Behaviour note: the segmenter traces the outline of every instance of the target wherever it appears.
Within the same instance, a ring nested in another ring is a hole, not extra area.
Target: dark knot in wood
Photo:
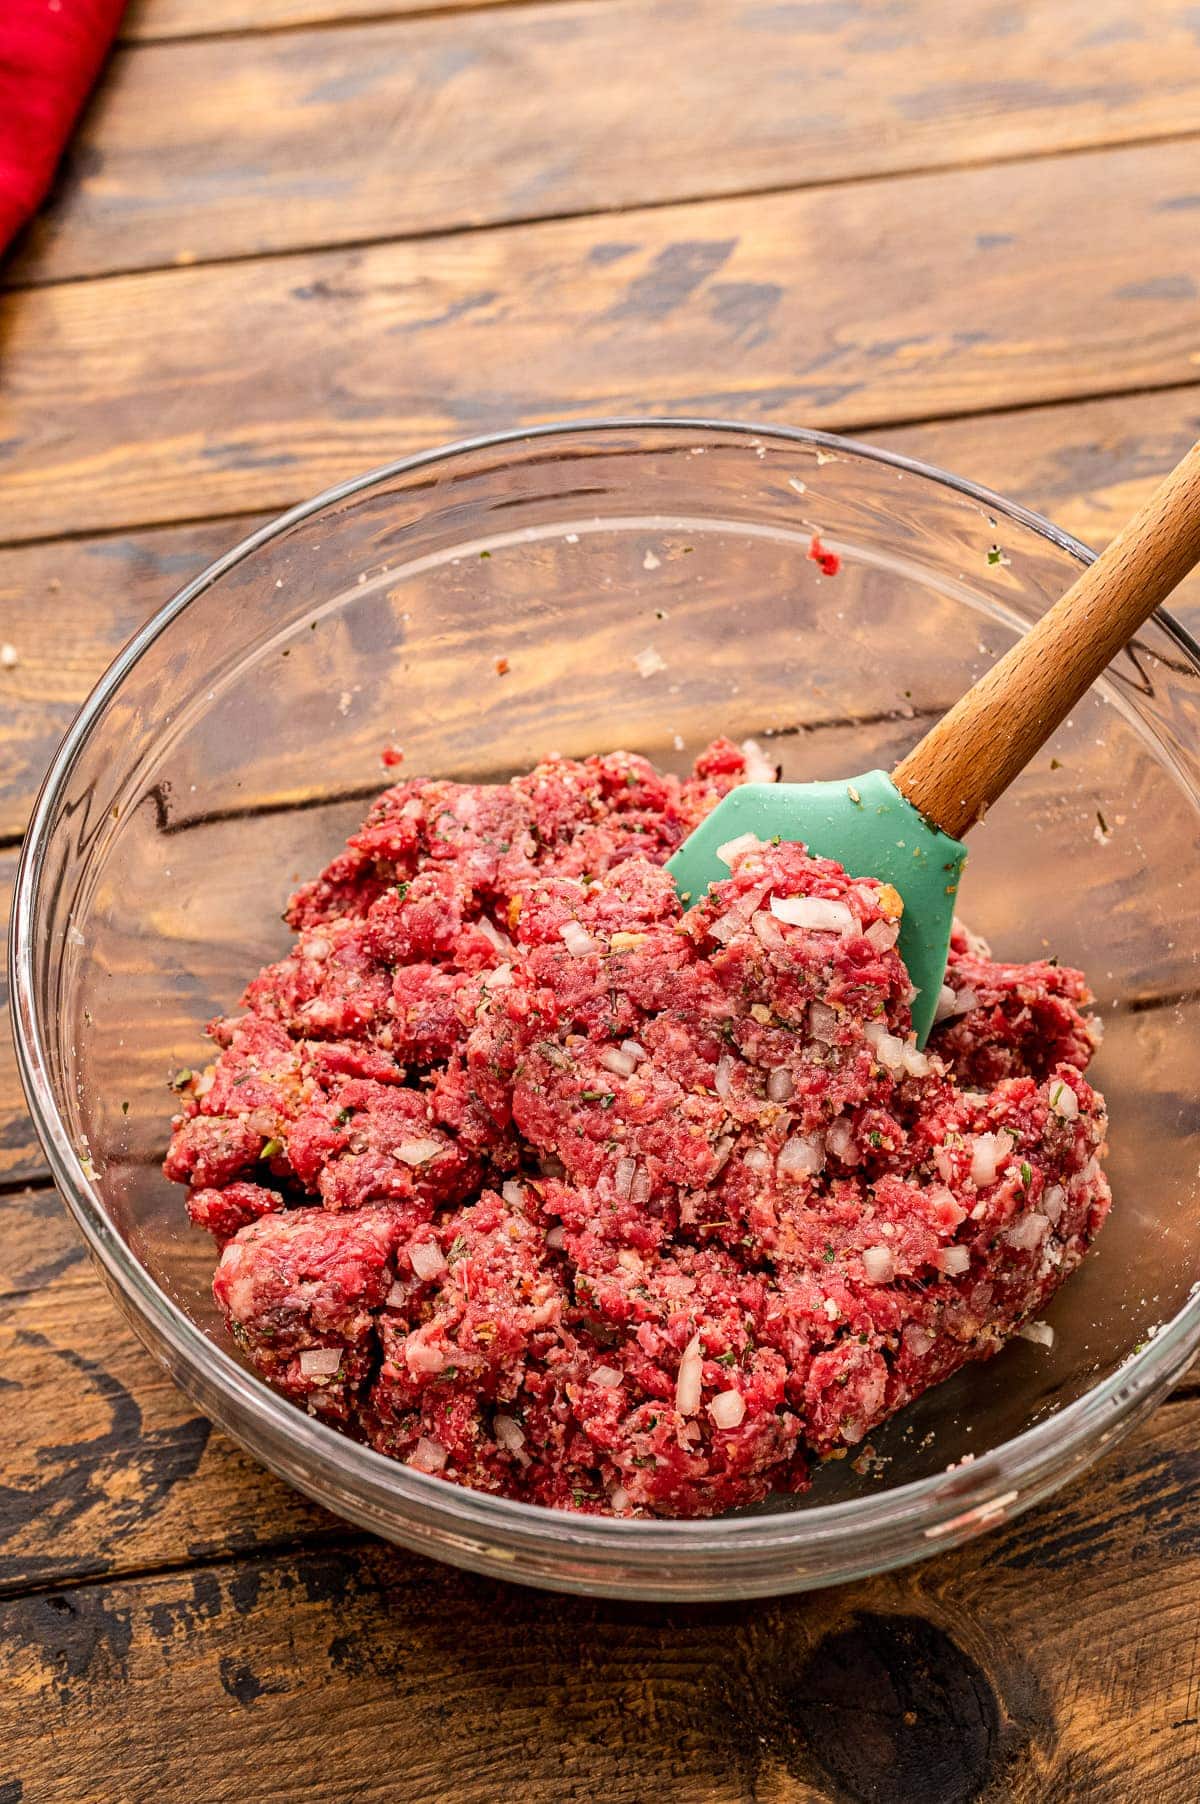
[[[998,1748],[1001,1714],[993,1688],[980,1666],[940,1629],[922,1618],[863,1614],[819,1643],[790,1687],[789,1712],[813,1759],[855,1804],[971,1804],[986,1783]]]

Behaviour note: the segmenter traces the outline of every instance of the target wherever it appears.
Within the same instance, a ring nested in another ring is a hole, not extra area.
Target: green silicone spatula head
[[[1200,559],[1200,449],[1197,443],[1104,552],[1066,593],[936,725],[890,775],[880,770],[838,782],[742,786],[725,797],[667,864],[686,907],[730,873],[717,850],[743,834],[802,842],[814,854],[838,860],[853,877],[875,877],[895,887],[904,902],[898,945],[916,992],[911,1018],[921,1045],[929,1033],[943,980],[956,894],[966,854],[961,838],[1015,778],[1130,637]]]
[[[928,822],[881,769],[844,781],[804,784],[745,784],[727,794],[667,864],[686,907],[704,895],[711,883],[730,875],[717,850],[747,832],[766,842],[775,837],[801,842],[815,855],[837,859],[852,876],[877,878],[895,887],[904,902],[898,947],[917,994],[912,1006],[913,1025],[922,1045],[932,1023],[945,971],[956,894],[967,848]]]

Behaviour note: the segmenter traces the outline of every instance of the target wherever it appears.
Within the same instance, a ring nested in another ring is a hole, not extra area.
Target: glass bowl
[[[809,1493],[711,1522],[581,1518],[469,1492],[389,1461],[297,1411],[239,1364],[208,1295],[214,1253],[159,1170],[171,1108],[166,1076],[202,1053],[202,1028],[289,939],[279,911],[295,882],[319,869],[385,782],[380,747],[402,744],[405,773],[500,779],[553,748],[570,755],[624,746],[680,771],[716,732],[755,737],[795,781],[890,765],[1073,577],[1090,553],[1046,522],[954,477],[828,435],[665,419],[574,425],[501,435],[409,459],[299,506],[202,573],[136,636],[94,691],[56,757],[37,804],[18,879],[11,952],[18,1050],[29,1103],[61,1192],[111,1289],[145,1342],[197,1405],[275,1472],[346,1518],[414,1550],[528,1583],[627,1597],[705,1599],[787,1592],[890,1568],[963,1540],[1048,1495],[1151,1408],[1200,1341],[1197,1217],[1200,1014],[1194,922],[1200,822],[1200,653],[1165,614],[1154,618],[972,838],[962,912],[1007,957],[1058,954],[1088,970],[1108,1032],[1094,1071],[1110,1100],[1114,1210],[1094,1253],[1053,1303],[1054,1348],[1017,1341],[992,1362],[967,1368],[872,1437],[873,1459],[824,1464]],[[805,555],[814,529],[842,563],[830,579]]]

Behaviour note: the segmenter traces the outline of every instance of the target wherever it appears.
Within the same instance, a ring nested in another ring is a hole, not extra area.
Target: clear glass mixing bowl
[[[1057,954],[1088,969],[1108,1030],[1095,1070],[1110,1099],[1114,1212],[1093,1255],[1053,1304],[1054,1349],[1018,1341],[993,1362],[967,1369],[874,1436],[871,1469],[828,1463],[807,1495],[707,1523],[583,1519],[474,1494],[390,1462],[293,1409],[247,1372],[226,1340],[208,1292],[214,1254],[159,1171],[171,1102],[164,1079],[202,1052],[201,1029],[288,940],[279,910],[296,880],[319,869],[384,782],[379,748],[402,744],[405,773],[500,779],[553,748],[570,755],[625,745],[679,770],[715,732],[757,737],[794,781],[890,765],[1070,579],[1089,553],[1045,522],[955,478],[830,436],[691,421],[614,422],[507,434],[405,461],[296,508],[199,576],[136,637],[95,690],[59,752],[38,801],[18,881],[11,954],[19,1054],[30,1105],[62,1194],[118,1300],[147,1344],[198,1405],[274,1471],[344,1516],[412,1549],[525,1582],[631,1597],[707,1599],[809,1588],[903,1563],[966,1538],[1048,1494],[1145,1413],[1177,1376],[1200,1339],[1197,1215],[1200,1037],[1195,908],[1200,850],[1200,653],[1169,617],[1158,615],[973,837],[962,911],[1007,956]],[[843,563],[829,579],[805,553],[814,528]]]

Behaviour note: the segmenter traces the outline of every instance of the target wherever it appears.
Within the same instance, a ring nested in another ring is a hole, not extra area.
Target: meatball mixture
[[[213,1290],[235,1340],[261,1375],[295,1403],[422,1472],[530,1502],[615,1515],[705,1516],[806,1486],[812,1462],[856,1447],[887,1417],[969,1360],[989,1357],[1038,1312],[1083,1255],[1107,1213],[1104,1101],[1083,1075],[1099,1034],[1082,974],[1051,963],[1001,964],[967,930],[956,927],[936,1026],[923,1052],[910,1033],[910,981],[897,951],[901,897],[793,844],[734,843],[728,877],[685,914],[662,864],[730,786],[762,775],[760,753],[720,740],[682,781],[627,753],[547,761],[505,785],[481,786],[414,778],[388,789],[330,867],[291,900],[292,951],[249,984],[239,1015],[211,1023],[216,1061],[175,1080],[182,1099],[164,1169],[189,1189],[188,1212],[221,1248]]]

